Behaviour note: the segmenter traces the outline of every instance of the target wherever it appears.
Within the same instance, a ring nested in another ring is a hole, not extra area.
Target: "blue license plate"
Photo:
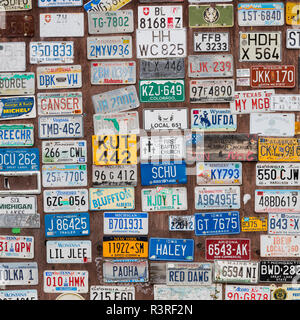
[[[0,171],[12,172],[19,171],[40,171],[39,152],[39,148],[0,148]]]
[[[149,243],[149,260],[172,261],[193,261],[194,257],[194,239],[184,239],[162,238],[150,238]]]
[[[158,185],[173,184],[186,184],[187,182],[186,168],[186,164],[184,161],[181,163],[176,163],[172,162],[168,163],[149,163],[141,164],[141,182],[142,186]]]
[[[195,235],[200,236],[215,235],[236,234],[240,234],[240,214],[236,210],[232,212],[220,212],[198,213],[195,214]]]
[[[25,97],[6,97],[0,98],[0,120],[18,119],[29,118],[35,118],[36,116],[35,96],[27,96]]]
[[[45,215],[45,233],[46,237],[59,237],[80,236],[86,236],[90,234],[90,230],[89,213],[76,213],[74,214],[49,214]]]

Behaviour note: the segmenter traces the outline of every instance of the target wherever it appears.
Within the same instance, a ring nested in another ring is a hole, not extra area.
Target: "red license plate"
[[[0,26],[2,26],[0,29],[0,36],[3,37],[33,37],[34,35],[34,19],[32,15],[9,15],[5,15],[0,17]]]
[[[251,73],[250,80],[252,88],[291,88],[295,87],[295,65],[269,65],[265,66],[251,66]]]
[[[205,251],[206,256],[206,260],[216,260],[214,259],[223,260],[250,260],[250,239],[206,239],[206,253]]]

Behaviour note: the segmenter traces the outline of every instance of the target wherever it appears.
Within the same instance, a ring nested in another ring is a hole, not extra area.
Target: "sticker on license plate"
[[[38,7],[42,8],[55,7],[73,7],[82,6],[82,0],[38,0]]]
[[[0,148],[0,169],[2,172],[33,171],[40,171],[39,154],[39,148]]]
[[[223,52],[229,51],[229,32],[194,32],[194,52]]]
[[[32,15],[17,15],[13,14],[15,15],[10,15],[0,16],[0,26],[1,24],[0,33],[0,37],[6,38],[19,37],[33,37],[35,29],[34,24],[34,16]],[[2,7],[0,2],[0,9],[2,12]]]
[[[118,166],[114,165],[110,166],[97,166],[93,165],[93,177],[92,175],[93,182],[93,186],[137,186],[137,165],[122,165]]]
[[[268,234],[289,235],[296,235],[300,233],[300,228],[299,226],[300,218],[298,214],[276,213],[269,213],[268,216]]]
[[[295,235],[260,235],[260,257],[300,257],[300,237]]]
[[[5,291],[0,291],[0,300],[38,300],[38,295],[37,290],[3,290]]]
[[[135,288],[131,286],[90,286],[90,300],[135,300]]]
[[[172,215],[170,216],[169,217],[169,231],[194,231],[195,225],[195,216],[188,216],[184,215],[178,216]]]
[[[39,117],[39,139],[52,139],[65,138],[63,139],[72,138],[82,138],[84,134],[83,133],[83,116],[77,115],[79,116],[47,116]]]
[[[295,277],[298,277],[298,271],[300,267],[299,261],[295,260],[286,260],[282,261],[274,260],[264,260],[260,262],[259,282],[280,282],[293,283],[294,278],[297,282],[300,280]]]
[[[15,285],[13,286],[20,285],[24,286],[29,285],[38,285],[38,266],[36,262],[32,262],[28,263],[0,263],[0,272],[3,276],[0,280],[0,285],[6,286],[7,285]],[[5,278],[4,276],[5,273]]]
[[[271,298],[271,288],[268,286],[242,286],[226,285],[225,288],[225,300],[242,300],[240,301],[247,300],[252,300],[250,301],[257,300],[263,300],[263,301],[272,299]]]
[[[93,11],[105,11],[103,12],[110,11],[115,11],[119,9],[132,1],[133,0],[91,0],[84,5],[84,9],[88,12]]]
[[[34,142],[34,126],[31,124],[9,124],[1,125],[0,123],[0,147],[12,147],[29,146],[33,146]]]
[[[27,119],[36,117],[36,115],[35,96],[26,96],[22,97],[6,97],[0,98],[0,121],[3,120]]]
[[[39,229],[40,227],[40,214],[36,213],[25,213],[19,212],[21,213],[15,213],[12,212],[8,213],[0,213],[0,228],[35,228]]]
[[[1,10],[4,11],[8,12],[11,11],[16,11],[31,10],[32,8],[32,0],[24,0],[18,1],[18,3],[15,2],[17,1],[12,0],[6,1],[7,0],[2,0],[0,4],[1,6]]]
[[[63,189],[61,190],[43,190],[43,196],[44,212],[48,213],[67,212],[81,212],[88,211],[88,189]]]
[[[17,214],[23,215],[28,214],[35,214],[37,210],[37,200],[36,196],[21,196],[17,195],[19,196],[1,196],[0,199],[0,214],[12,214],[10,215]]]
[[[0,51],[0,70],[1,72],[12,71],[26,71],[26,46],[25,42],[1,42]],[[9,77],[9,74],[5,75],[1,74],[0,79],[4,76],[6,77],[2,80],[4,80],[8,81],[7,77]],[[0,88],[4,89],[3,88],[3,86],[0,86]]]
[[[1,235],[0,238],[0,258],[4,258],[9,259],[7,258],[20,259],[33,259],[34,257],[34,237],[20,236],[11,236]]]
[[[178,211],[187,210],[187,187],[169,187],[171,188],[165,187],[156,187],[158,188],[146,189],[142,189],[142,210],[146,212],[149,211]]]
[[[222,239],[218,239],[206,238],[205,241],[205,259],[208,260],[250,260],[250,239]]]
[[[6,95],[10,96],[11,95],[35,95],[35,73],[0,73],[0,95],[4,96]],[[32,97],[14,97],[17,99],[32,99]],[[29,107],[26,105],[22,105],[22,107]],[[5,107],[0,104],[0,107]],[[22,110],[24,108],[19,109]],[[16,106],[13,107],[16,108]]]
[[[243,232],[263,232],[268,230],[267,221],[267,217],[242,217],[241,224],[242,233]]]

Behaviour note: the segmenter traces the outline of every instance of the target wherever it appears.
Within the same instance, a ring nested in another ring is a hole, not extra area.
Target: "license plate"
[[[250,134],[256,134],[262,136],[288,136],[293,137],[295,134],[295,114],[271,113],[264,113],[258,114],[250,114]]]
[[[184,136],[173,136],[140,136],[140,154],[141,160],[152,160],[169,159],[167,160],[174,159],[181,159],[185,158],[185,153]]]
[[[138,108],[140,104],[135,85],[131,85],[126,87],[109,91],[92,96],[92,100],[94,108],[95,114],[100,114],[117,113],[121,111],[126,111],[132,109]]]
[[[284,3],[267,2],[269,3],[239,3],[237,8],[238,12],[238,25],[241,26],[281,26],[285,24],[284,17]]]
[[[173,215],[169,216],[169,231],[194,231],[195,227],[195,217],[194,215],[190,216],[183,215],[179,216],[178,216]]]
[[[44,212],[48,213],[67,212],[83,212],[88,211],[88,189],[63,189],[61,190],[43,190],[43,201],[44,207],[43,205]]]
[[[33,146],[34,142],[34,126],[30,124],[15,124],[9,125],[11,124],[1,125],[0,123],[0,147],[12,147],[29,146]]]
[[[93,164],[98,165],[122,165],[137,164],[137,135],[102,135],[98,136],[93,134],[92,138],[93,158]]]
[[[74,140],[72,141],[42,141],[42,162],[46,164],[53,163],[59,164],[66,163],[87,163],[87,144],[85,140]]]
[[[53,42],[47,41],[41,42],[30,42],[30,64],[51,64],[68,63],[72,64],[74,61],[74,41],[68,41],[64,42],[58,41]]]
[[[103,226],[104,234],[128,235],[148,235],[148,213],[128,212],[104,212],[103,219]]]
[[[140,102],[156,103],[161,102],[181,102],[185,101],[185,80],[140,80],[139,83]]]
[[[4,27],[0,29],[0,36],[4,38],[19,37],[33,37],[34,35],[35,28],[34,27],[34,19],[33,15],[17,15],[13,14],[15,15],[10,15],[0,16],[0,26],[2,23]],[[1,7],[1,2],[0,5]]]
[[[169,108],[165,109],[158,109],[153,108],[149,109],[144,109],[144,130],[181,130],[188,129],[187,109],[173,109]]]
[[[38,295],[37,290],[3,290],[5,291],[0,291],[0,300],[38,300]]]
[[[39,118],[39,139],[52,139],[65,138],[63,139],[72,138],[82,138],[84,134],[83,133],[83,116],[44,116]]]
[[[298,3],[296,2],[287,2],[286,5],[286,24],[289,25],[300,25],[299,11],[300,7]]]
[[[0,49],[0,72],[13,71],[26,71],[26,46],[25,42],[1,42]],[[16,81],[16,77],[10,78],[14,75],[10,74],[0,74],[0,92],[2,91],[3,87],[2,81],[7,82],[7,87],[9,88],[8,83],[12,87],[16,86],[16,82],[18,82],[18,88],[24,90],[24,84],[20,87],[20,80]],[[15,79],[12,82],[11,79]],[[34,95],[34,92],[30,93]]]
[[[196,286],[203,285],[212,285],[212,263],[167,263],[166,268],[166,284],[171,286],[178,285]]]
[[[6,12],[12,11],[16,11],[31,10],[32,8],[32,0],[24,0],[18,1],[18,3],[17,4],[15,0],[8,0],[10,1],[5,0],[1,0],[0,2],[1,10],[8,11]]]
[[[45,217],[45,235],[47,238],[58,237],[82,236],[88,236],[90,233],[90,226],[89,213],[85,213],[79,213],[69,214],[65,213],[61,214],[47,214],[43,217]]]
[[[258,283],[259,262],[253,262],[231,261],[214,261],[214,282],[245,283],[253,284],[254,283]]]
[[[0,148],[0,170],[3,172],[31,171],[40,171],[39,156],[39,148]]]
[[[295,65],[283,65],[275,66],[269,65],[271,66],[251,66],[251,75],[250,79],[252,88],[291,88],[295,87]]]
[[[92,256],[91,241],[87,240],[82,241],[76,240],[72,241],[68,240],[69,241],[47,241],[46,244],[47,263],[68,263],[66,264],[73,263],[88,263],[92,261],[91,256]]]
[[[183,27],[182,6],[138,6],[138,29],[182,29]]]
[[[129,283],[148,282],[148,260],[138,259],[132,259],[120,260],[115,259],[113,260],[105,260],[103,263],[103,279],[104,283],[124,283],[128,282]]]
[[[164,238],[149,238],[149,260],[166,261],[194,261],[194,239],[186,239]]]
[[[87,165],[78,164],[60,164],[56,165],[43,165],[42,170],[42,183],[43,187],[68,187],[83,186],[87,186]]]
[[[135,288],[131,286],[90,286],[90,300],[135,300]]]
[[[271,299],[271,288],[268,286],[242,286],[226,285],[225,288],[225,300],[242,300],[240,301],[247,300],[256,301],[261,300],[265,301]]]
[[[111,135],[118,134],[139,134],[140,130],[139,125],[139,117],[137,111],[130,112],[126,112],[111,114],[96,114],[93,116],[94,132],[95,135],[103,135],[107,134]]]
[[[202,213],[195,213],[195,235],[198,236],[216,235],[235,234],[240,234],[240,213],[235,211],[230,212],[224,212]]]
[[[184,161],[181,163],[172,162],[148,163],[141,163],[140,166],[142,174],[141,177],[141,186],[152,186],[170,184],[187,184],[187,179],[186,164]]]
[[[27,119],[36,117],[36,115],[35,96],[26,96],[22,97],[6,97],[0,98],[0,121],[3,120]]]
[[[84,37],[84,13],[47,13],[45,14],[40,14],[40,38],[49,37]]]
[[[290,235],[260,235],[260,257],[300,257],[300,236]]]
[[[297,214],[275,213],[269,213],[268,216],[268,234],[289,235],[295,235],[299,234],[300,229],[299,225],[300,219]]]
[[[43,272],[44,284],[43,289],[45,293],[69,292],[86,293],[88,292],[88,271],[73,271],[65,270],[53,271],[47,270]]]
[[[187,210],[187,188],[183,187],[169,187],[171,188],[165,187],[159,187],[151,189],[142,189],[142,210],[146,212],[149,211],[153,212],[156,211],[178,211]]]
[[[230,102],[234,100],[234,80],[219,80],[216,79],[212,80],[190,80],[190,103],[217,103]]]
[[[286,190],[279,189],[275,190],[269,189],[262,190],[255,190],[255,212],[274,213],[300,213],[300,191],[298,190],[284,189]]]
[[[230,107],[231,113],[235,114],[239,114],[258,113],[271,111],[271,97],[275,94],[275,90],[272,89],[268,90],[263,90],[235,91],[235,98],[233,102],[230,102]]]
[[[300,31],[297,29],[287,29],[286,32],[286,48],[289,49],[300,49]]]
[[[133,16],[133,10],[122,10],[118,11],[106,11],[108,12],[100,11],[95,12],[91,11],[88,13],[88,30],[89,34],[103,34],[126,33],[131,33],[134,31]]]
[[[137,165],[124,165],[114,166],[116,165],[108,166],[97,166],[93,165],[93,177],[92,175],[93,182],[93,186],[137,186]]]
[[[267,186],[300,186],[300,164],[294,163],[277,163],[279,164],[258,163],[256,166],[256,185],[258,186],[262,185]]]
[[[230,109],[221,108],[211,109],[206,109],[201,108],[197,109],[191,109],[191,126],[192,130],[199,130],[203,132],[232,131],[237,131],[237,119],[236,115],[230,113]]]
[[[181,79],[185,77],[185,69],[184,58],[170,58],[168,59],[140,59],[140,66],[139,71],[140,79],[144,80],[159,79]]]
[[[300,284],[296,284],[292,283],[290,284],[283,284],[279,286],[274,284],[271,284],[270,289],[271,287],[271,300],[275,300],[279,301],[286,300],[299,300],[299,296]]]
[[[121,84],[136,84],[136,65],[135,61],[122,61],[118,62],[91,62],[91,85],[100,85]]]
[[[219,54],[210,54],[208,55],[192,55],[188,56],[188,69],[189,71],[188,76],[192,78],[215,77],[233,77],[233,56],[230,54],[223,55]]]
[[[37,67],[37,86],[39,90],[48,89],[60,89],[77,88],[81,88],[82,84],[82,80],[81,65],[69,65],[71,66],[49,67]]]
[[[194,52],[218,52],[229,51],[229,32],[194,32],[194,36],[193,34],[194,40]]]
[[[35,74],[32,72],[25,73],[0,73],[0,96],[5,96],[28,95],[35,94]],[[27,99],[32,99],[32,97],[15,97],[14,99],[24,99],[23,101]],[[25,104],[20,107],[29,107]],[[8,99],[10,98],[1,98],[1,102],[4,99]],[[5,102],[10,102],[13,100],[3,102],[5,106]],[[24,108],[19,108],[22,110]]]
[[[206,5],[189,5],[188,12],[189,10],[189,27],[194,28],[208,28],[229,27],[233,27],[234,23],[234,12],[232,4],[217,4],[213,6],[205,4]]]
[[[132,58],[133,56],[132,49],[133,51],[132,44],[132,36],[111,36],[107,37],[87,37],[87,56],[88,60],[99,59],[119,59]]]
[[[25,213],[19,212],[21,213],[0,213],[0,228],[35,228],[39,229],[40,227],[40,214],[36,213]]]
[[[242,185],[242,162],[231,162],[226,163],[216,162],[198,162],[196,167],[197,173],[197,184],[200,185]]]
[[[258,153],[259,161],[282,161],[287,162],[300,161],[300,140],[296,138],[259,138],[258,143]]]
[[[122,209],[130,210],[134,210],[135,206],[135,194],[134,187],[108,187],[104,188],[90,188],[89,191],[90,211],[117,210],[124,210]]]
[[[0,280],[0,285],[6,286],[7,285],[11,286],[12,285],[16,286],[23,285],[21,286],[32,285],[38,285],[38,266],[36,262],[32,262],[28,263],[0,263],[0,273],[2,276]]]
[[[250,239],[211,239],[207,238],[205,241],[205,259],[208,260],[250,260]]]
[[[166,262],[150,262],[150,283],[153,284],[165,284],[166,282]]]
[[[234,186],[231,187],[227,186],[223,186],[219,187],[215,186],[209,187],[195,187],[195,209],[201,210],[204,209],[240,209],[240,187]]]
[[[34,257],[34,237],[14,236],[9,236],[1,235],[0,238],[0,258],[27,259],[33,259]]]
[[[91,0],[84,5],[84,8],[87,12],[92,11],[115,11],[119,9],[132,1],[133,0]]]
[[[186,28],[180,29],[156,30],[148,29],[144,30],[138,29],[136,31],[137,59],[145,58],[173,58],[186,57],[187,53],[187,39]]]
[[[82,0],[38,0],[38,7],[42,8],[53,7],[73,7],[82,6]]]
[[[148,258],[148,241],[147,237],[140,236],[138,237],[130,237],[108,236],[103,236],[103,257],[106,258]]]
[[[267,221],[267,217],[242,217],[241,224],[242,233],[243,232],[265,232],[268,230]]]
[[[0,199],[0,214],[9,214],[14,215],[12,214],[20,215],[35,214],[37,210],[37,201],[36,196],[1,196]]]
[[[300,263],[296,260],[275,261],[265,260],[260,261],[259,282],[281,282],[292,283],[294,278],[298,276],[299,274]]]
[[[291,95],[285,94],[275,94],[271,96],[270,111],[299,111],[300,101],[300,95],[296,94]]]
[[[282,59],[282,53],[281,46],[282,40],[281,35],[281,31],[275,32],[242,32],[242,30],[239,34],[239,62],[280,62]]]

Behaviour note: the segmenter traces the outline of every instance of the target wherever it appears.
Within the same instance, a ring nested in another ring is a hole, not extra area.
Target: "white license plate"
[[[282,59],[282,54],[281,43],[282,45],[281,31],[276,32],[239,32],[239,62],[280,62]]]
[[[300,49],[300,30],[298,29],[287,29],[286,32],[286,48],[289,49]]]
[[[294,163],[256,163],[256,185],[259,186],[300,186],[300,164]]]
[[[46,164],[51,163],[87,163],[87,145],[85,140],[74,140],[70,141],[42,141],[42,162]]]
[[[53,38],[62,37],[84,37],[84,13],[46,13],[44,14],[40,14],[40,38],[49,37],[55,37]]]
[[[42,8],[53,7],[68,7],[72,6],[73,7],[82,6],[83,3],[81,2],[84,0],[38,0],[38,7]]]
[[[91,286],[90,289],[90,300],[135,300],[135,288],[132,286],[128,287],[124,286]]]
[[[81,241],[77,240],[64,240],[62,241],[47,241],[46,244],[47,259],[47,263],[68,263],[66,264],[73,263],[87,263],[91,262],[92,253],[91,250],[91,240],[85,240]]]
[[[2,290],[4,291],[0,291],[0,300],[38,300],[38,295],[37,290]]]
[[[48,89],[60,89],[77,88],[81,88],[82,84],[82,80],[81,65],[69,65],[71,66],[49,67],[37,67],[37,86],[39,90]]]
[[[300,95],[298,94],[291,94],[293,95],[284,94],[278,95],[280,94],[272,94],[271,98],[271,102],[270,111],[300,111]]]
[[[2,275],[0,279],[0,285],[20,285],[24,286],[31,285],[38,285],[38,266],[36,262],[24,263],[0,263],[0,274]]]
[[[26,46],[25,42],[1,42],[0,45],[0,71],[3,72],[10,71],[8,72],[21,71],[26,71]]]
[[[300,230],[300,225],[299,227],[300,219],[300,218],[298,214],[275,213],[269,213],[268,216],[268,234],[287,235],[295,235],[299,234]]]
[[[0,238],[0,258],[7,258],[5,259],[11,258],[16,259],[14,258],[21,259],[33,259],[34,257],[34,239],[33,237],[21,236],[11,236],[1,235]]]
[[[229,51],[229,32],[194,32],[194,52],[224,52]]]
[[[188,216],[184,215],[178,216],[172,215],[170,216],[169,217],[169,231],[194,231],[195,225],[195,216]]]
[[[187,210],[187,188],[183,187],[176,188],[158,187],[156,188],[142,189],[141,193],[142,199],[142,211],[146,212],[149,211],[153,212],[156,211],[176,211]]]
[[[234,285],[226,285],[225,288],[225,300],[242,300],[240,301],[247,300],[270,300],[271,298],[271,288],[270,286],[266,286]]]
[[[63,292],[82,293],[88,293],[88,271],[61,270],[57,271],[47,270],[43,272],[44,286],[44,293],[59,293]]]
[[[195,187],[195,208],[199,210],[205,209],[240,209],[240,187],[235,186],[235,187],[224,186],[220,187],[216,186],[210,187]]]
[[[33,146],[34,142],[34,126],[30,124],[11,124],[1,125],[0,123],[0,147],[10,147],[29,146]]]
[[[185,145],[184,136],[142,136],[140,139],[140,156],[142,160],[150,160],[171,159],[181,159],[185,158]]]
[[[186,57],[187,53],[187,39],[186,28],[181,29],[157,30],[146,30],[136,29],[136,41],[137,57],[138,59],[145,58],[165,58]]]
[[[0,0],[0,5],[2,12],[3,10],[8,12],[11,11],[16,11],[31,10],[32,8],[32,0],[22,0],[18,1],[12,0]]]
[[[44,212],[48,213],[71,212],[84,212],[88,211],[88,189],[63,189],[61,190],[44,190],[43,195],[43,206]]]
[[[138,29],[144,30],[145,29],[183,29],[183,16],[182,12],[183,6],[138,6]]]
[[[39,118],[39,139],[50,139],[65,138],[63,139],[72,138],[82,138],[84,134],[83,133],[83,116],[67,116],[65,117],[61,116],[44,116]]]
[[[260,235],[260,257],[300,257],[300,237],[295,235]]]
[[[4,96],[16,95],[35,95],[35,73],[0,73],[0,95]],[[29,97],[14,97],[11,99],[28,99]],[[18,110],[17,113],[23,113],[22,110]],[[0,109],[3,109],[4,106],[0,104]],[[35,96],[32,97],[35,105]],[[34,106],[34,110],[35,110],[35,106]],[[0,98],[3,99],[5,98]],[[3,100],[2,101],[4,104]]]
[[[125,165],[113,166],[115,165],[109,166],[99,166],[93,165],[93,186],[137,186],[137,165]]]
[[[87,170],[86,165],[68,164],[59,164],[57,165],[43,165],[42,170],[42,183],[43,187],[70,187],[83,186],[87,186]]]
[[[6,195],[8,196],[1,196],[0,199],[0,214],[18,214],[22,215],[29,214],[35,214],[37,211],[37,201],[36,196],[10,196]]]
[[[121,59],[132,58],[133,56],[132,40],[132,36],[108,36],[104,37],[87,37],[87,56],[88,60],[99,59]]]

